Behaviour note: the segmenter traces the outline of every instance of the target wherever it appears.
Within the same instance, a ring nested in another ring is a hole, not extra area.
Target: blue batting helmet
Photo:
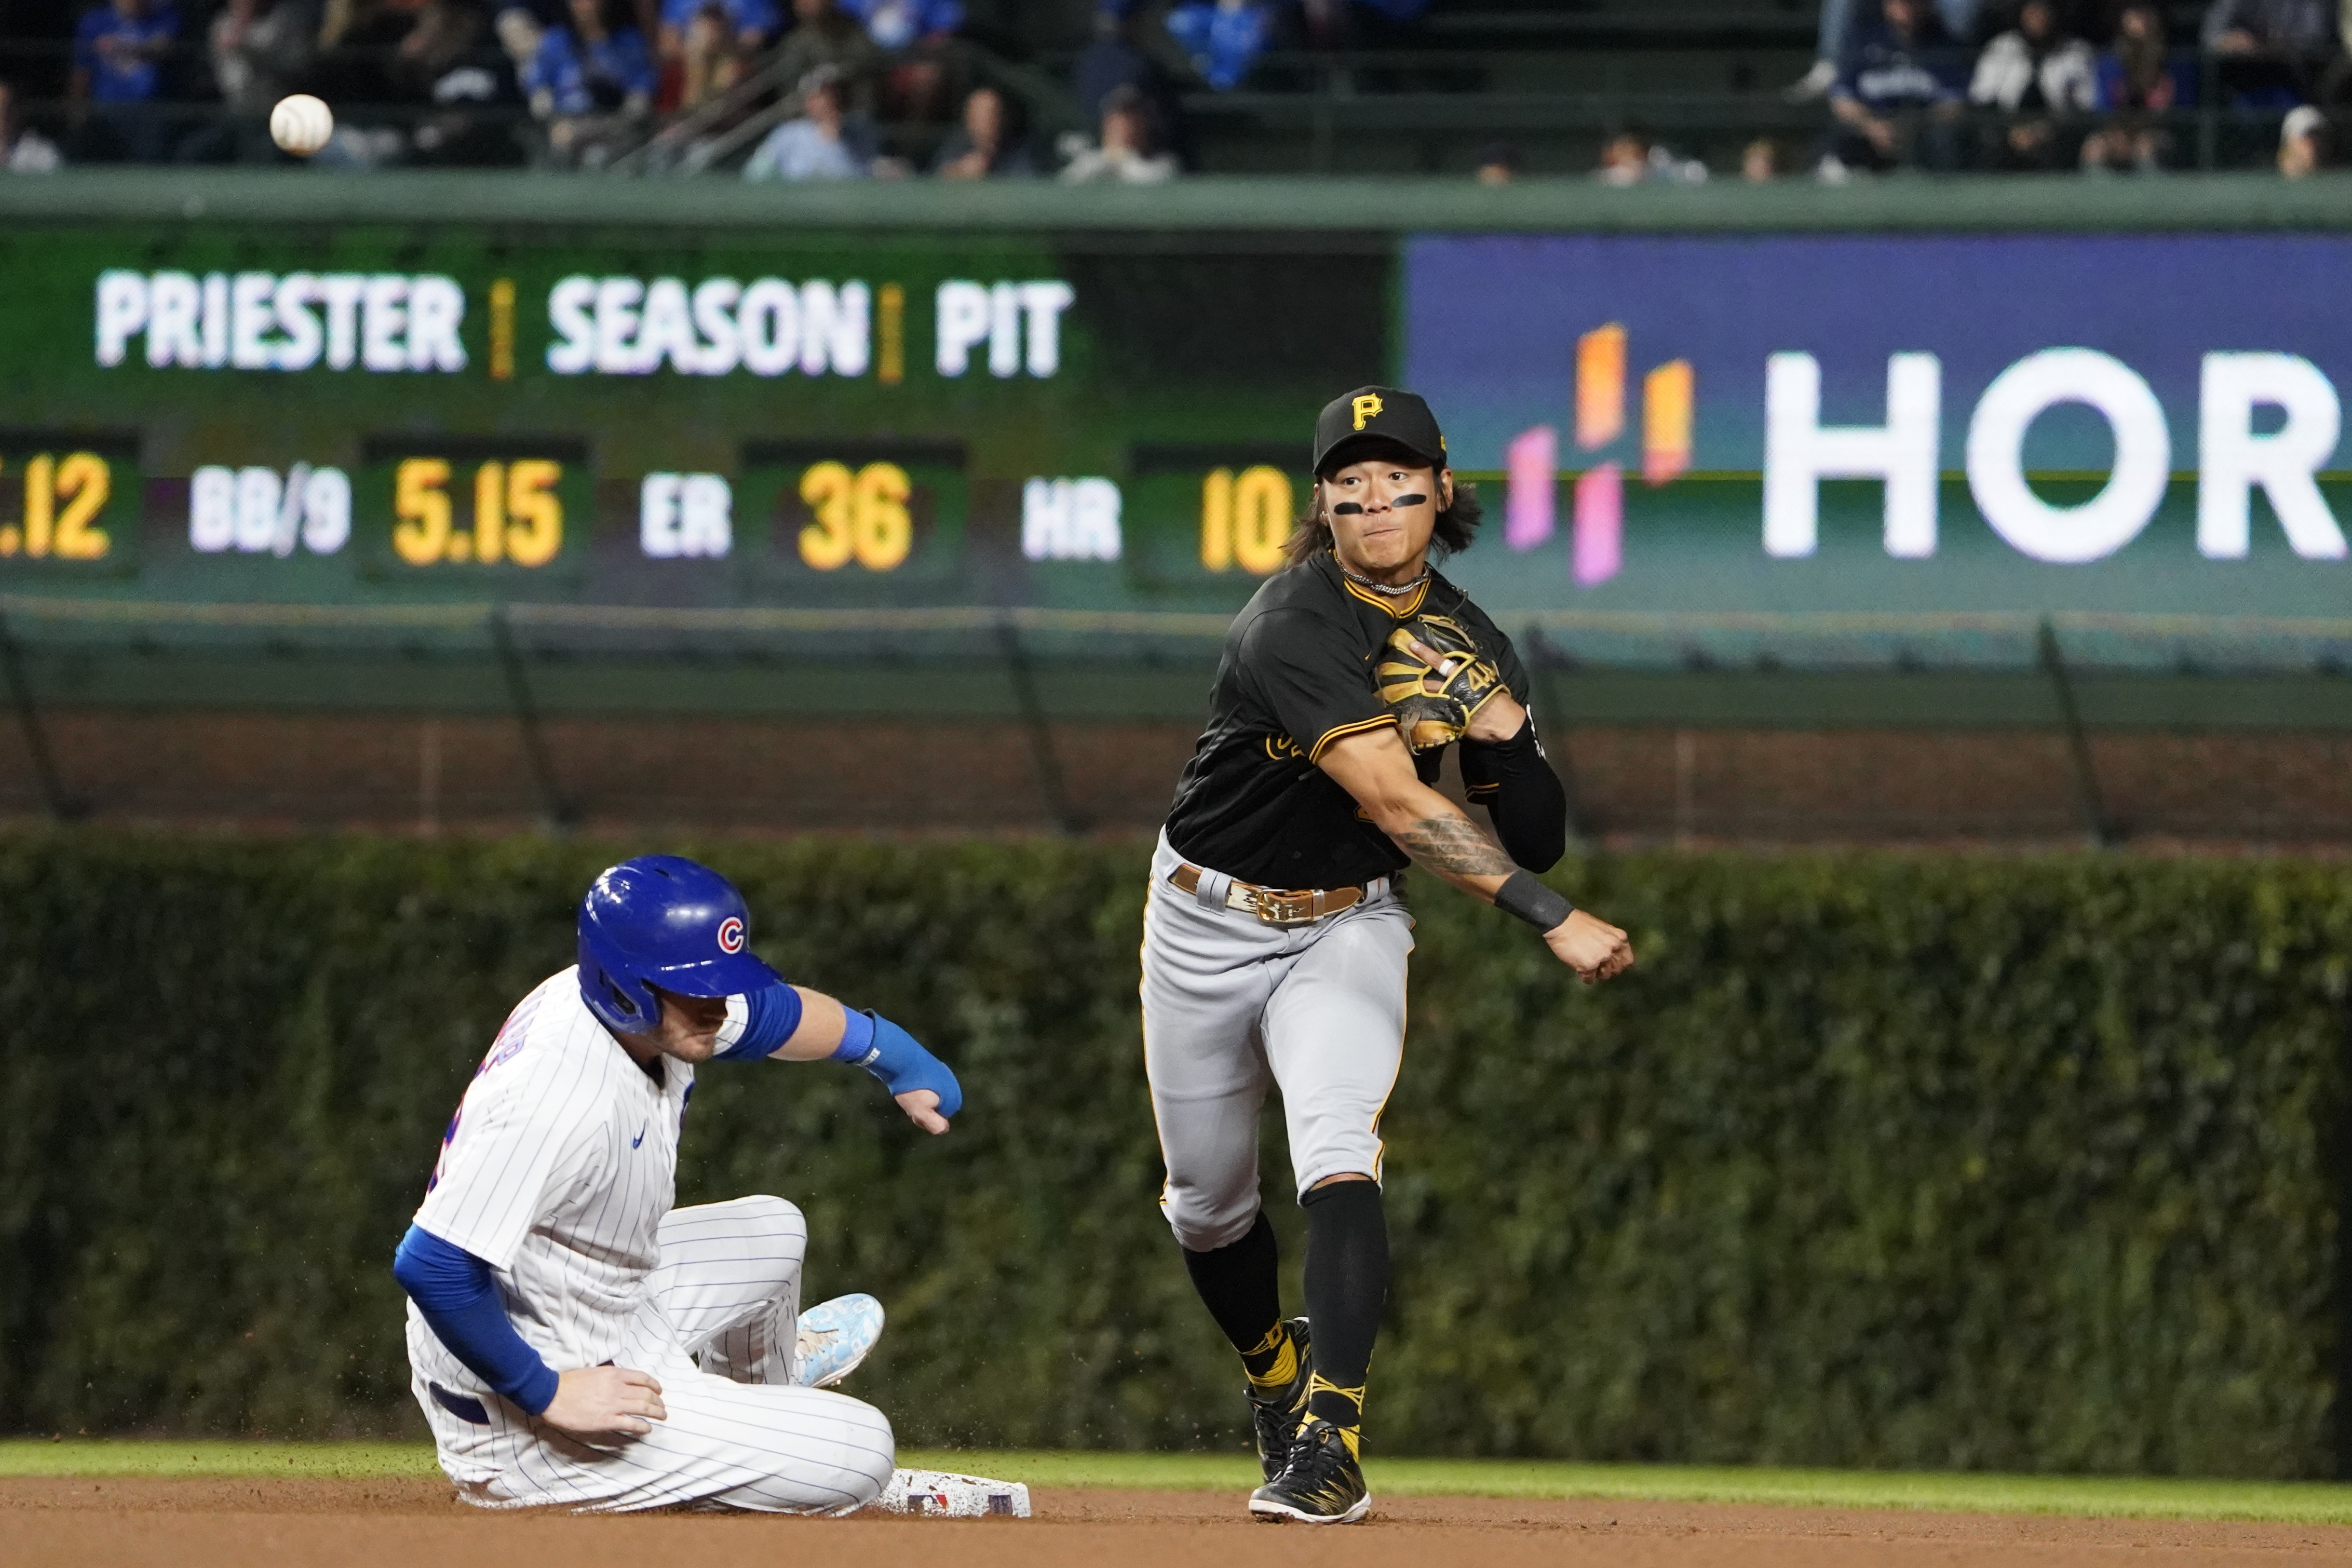
[[[691,996],[713,997],[754,992],[782,980],[773,969],[749,951],[748,910],[740,892],[720,874],[690,860],[672,856],[646,856],[610,868],[598,877],[583,901],[578,921],[579,986],[587,1006],[608,1028],[623,1033],[646,1032],[657,1026],[661,1010],[652,986]]]

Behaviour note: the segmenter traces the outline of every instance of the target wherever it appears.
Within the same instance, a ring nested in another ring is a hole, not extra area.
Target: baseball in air
[[[285,152],[307,158],[325,146],[333,131],[333,116],[326,102],[310,94],[293,94],[279,100],[273,109],[269,123],[270,133],[277,145]]]

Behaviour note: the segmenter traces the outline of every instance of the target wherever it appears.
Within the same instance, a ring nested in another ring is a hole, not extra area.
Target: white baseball
[[[310,94],[294,94],[278,100],[271,112],[269,127],[273,140],[281,150],[300,156],[309,157],[325,145],[333,132],[333,115],[326,103]]]

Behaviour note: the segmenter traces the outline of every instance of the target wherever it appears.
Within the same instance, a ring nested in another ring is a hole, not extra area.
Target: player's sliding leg
[[[660,1262],[647,1286],[677,1332],[679,1344],[709,1374],[742,1384],[790,1384],[798,1326],[801,1279],[807,1243],[807,1223],[796,1206],[779,1197],[755,1195],[716,1204],[671,1210],[658,1224]]]
[[[590,1445],[547,1433],[508,1481],[520,1500],[611,1512],[686,1506],[773,1512],[840,1513],[879,1500],[893,1477],[896,1440],[883,1413],[846,1395],[803,1387],[741,1384],[702,1374],[680,1355],[654,1364],[667,1415],[642,1436]]]
[[[1307,1306],[1316,1333],[1314,1374],[1307,1393],[1306,1415],[1284,1472],[1252,1498],[1252,1512],[1259,1518],[1339,1523],[1362,1518],[1370,1505],[1360,1466],[1365,1390],[1378,1323],[1386,1305],[1390,1265],[1385,1219],[1377,1180],[1382,1158],[1377,1126],[1402,1059],[1406,961],[1412,947],[1411,919],[1401,904],[1386,901],[1338,915],[1285,976],[1265,1006],[1265,1027],[1269,1065],[1282,1091],[1291,1152],[1307,1223]]]
[[[806,1221],[797,1207],[779,1197],[754,1196],[671,1211],[659,1225],[661,1261],[647,1286],[676,1330],[681,1344],[707,1373],[741,1383],[825,1387],[843,1380],[865,1360],[878,1339],[886,1318],[879,1300],[862,1293],[840,1297],[803,1312],[800,1307],[801,1279],[807,1238]]]

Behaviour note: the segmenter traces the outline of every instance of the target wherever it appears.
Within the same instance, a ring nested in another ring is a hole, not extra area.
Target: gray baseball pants
[[[1207,868],[1196,893],[1184,893],[1169,879],[1183,862],[1162,836],[1155,852],[1145,914],[1141,994],[1147,1070],[1167,1174],[1161,1206],[1181,1245],[1197,1252],[1231,1245],[1250,1231],[1259,1209],[1258,1126],[1267,1087],[1279,1085],[1297,1193],[1341,1173],[1381,1174],[1379,1120],[1401,1067],[1412,920],[1386,878],[1372,884],[1364,901],[1312,923],[1277,928],[1223,902],[1233,879]]]

